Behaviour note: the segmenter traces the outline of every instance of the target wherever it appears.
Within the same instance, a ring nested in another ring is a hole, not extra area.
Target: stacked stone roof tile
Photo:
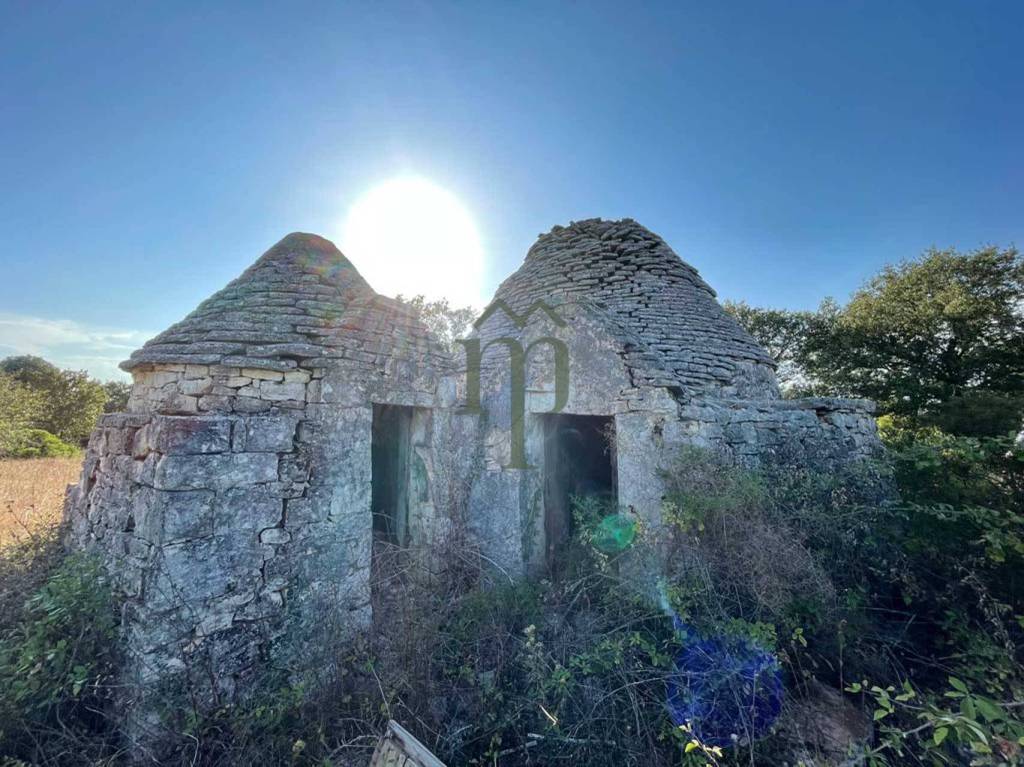
[[[631,219],[616,221],[590,219],[552,228],[532,246],[522,267],[503,282],[494,296],[520,312],[535,302],[585,298],[603,305],[620,326],[643,345],[640,353],[648,364],[654,363],[679,385],[689,390],[709,391],[737,387],[737,380],[752,368],[760,371],[756,378],[764,396],[774,396],[774,362],[754,340],[715,300],[715,294],[694,268],[682,261],[662,239]]]
[[[207,300],[185,318],[135,351],[122,366],[127,371],[144,365],[177,364],[218,365],[286,371],[298,366],[315,367],[340,359],[370,365],[382,363],[397,355],[414,356],[443,366],[448,357],[410,307],[375,293],[354,267],[331,242],[314,234],[292,233],[276,244],[238,278]]]
[[[774,362],[715,300],[715,294],[694,268],[683,262],[661,238],[630,219],[615,221],[591,219],[555,227],[532,246],[521,268],[503,282],[494,296],[520,312],[536,302],[584,301],[601,309],[611,333],[623,342],[624,357],[638,382],[693,391],[774,397]],[[330,241],[312,234],[294,233],[281,240],[239,277],[182,320],[138,350],[121,366],[128,371],[144,365],[175,364],[219,365],[287,371],[296,367],[317,367],[339,359],[378,367],[394,357],[412,357],[440,368],[452,362],[408,306],[378,295]]]

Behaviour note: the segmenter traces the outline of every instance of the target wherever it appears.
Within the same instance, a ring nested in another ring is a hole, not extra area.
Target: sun
[[[483,251],[477,229],[468,211],[454,195],[429,180],[419,177],[402,177],[383,182],[366,193],[351,206],[343,227],[342,250],[376,291],[389,297],[401,294],[407,297],[423,294],[429,299],[447,298],[454,306],[480,306],[484,265]]]

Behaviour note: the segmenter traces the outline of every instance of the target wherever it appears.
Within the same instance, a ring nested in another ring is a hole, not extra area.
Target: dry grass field
[[[66,486],[77,481],[81,465],[81,457],[63,458],[0,460],[0,548],[60,522]]]

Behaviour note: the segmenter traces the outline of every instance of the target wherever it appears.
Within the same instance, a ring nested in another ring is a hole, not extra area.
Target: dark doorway
[[[547,565],[554,569],[560,552],[568,542],[573,532],[572,497],[596,498],[614,505],[617,493],[614,449],[614,417],[558,414],[544,415],[544,433],[545,443],[544,464],[545,534]]]
[[[401,546],[408,544],[409,497],[408,492],[410,437],[414,407],[374,404],[373,412],[371,450],[372,472],[371,506],[373,517],[374,539]]]

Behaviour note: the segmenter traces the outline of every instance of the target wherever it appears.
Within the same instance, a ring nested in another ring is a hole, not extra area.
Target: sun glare
[[[358,199],[349,211],[343,229],[342,250],[376,291],[389,296],[400,294],[409,297],[420,294],[432,299],[447,298],[455,306],[482,305],[483,251],[478,233],[470,215],[458,199],[448,191],[423,178],[408,177],[390,180],[375,187]]]

